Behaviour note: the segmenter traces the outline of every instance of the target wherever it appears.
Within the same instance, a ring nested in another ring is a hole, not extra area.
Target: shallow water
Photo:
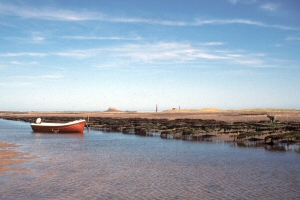
[[[85,130],[85,134],[40,134],[32,133],[29,123],[0,120],[0,141],[4,142],[21,144],[17,151],[30,152],[32,156],[39,156],[29,161],[15,166],[30,169],[27,173],[15,175],[15,171],[0,174],[0,199],[300,199],[300,154],[297,150],[297,146],[284,147],[284,151],[280,149],[270,149],[262,147],[253,147],[252,143],[245,146],[231,143],[219,142],[198,142],[162,139],[158,137],[145,137],[133,135],[127,135],[120,133],[106,133],[99,131],[91,131]]]

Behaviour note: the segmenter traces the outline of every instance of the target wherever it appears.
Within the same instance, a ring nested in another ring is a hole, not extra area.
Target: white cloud
[[[127,44],[102,48],[81,49],[49,53],[46,55],[63,57],[80,60],[90,59],[95,67],[99,69],[107,70],[111,68],[120,68],[128,66],[140,66],[147,67],[173,65],[179,66],[180,65],[189,66],[204,65],[219,65],[222,63],[235,66],[261,67],[271,65],[282,67],[274,62],[270,62],[264,53],[250,53],[240,50],[226,50],[223,42],[210,42],[194,44],[192,45],[188,43],[166,42],[160,42],[156,43]],[[31,56],[46,56],[43,54],[41,55],[37,53],[15,53],[11,54],[7,53],[0,56],[4,57]],[[38,63],[24,63],[12,60],[9,64],[16,65],[33,65]],[[47,76],[43,75],[36,78],[63,78],[59,75]],[[35,78],[35,77],[22,77],[23,78]]]
[[[230,4],[231,3],[235,4],[240,1],[238,0],[229,0]]]
[[[269,3],[262,5],[259,7],[263,10],[273,12],[278,10],[279,9],[279,5],[277,4],[272,3]]]
[[[200,47],[193,47],[189,44],[181,43],[169,43],[159,42],[161,43],[148,44],[150,43],[142,44],[130,44],[122,45],[114,47],[93,49],[79,50],[72,50],[63,52],[55,53],[56,55],[64,57],[70,57],[78,59],[85,59],[93,57],[100,57],[111,58],[112,60],[119,59],[126,60],[130,60],[136,62],[165,62],[170,63],[191,61],[195,61],[201,59],[213,60],[217,60],[226,59],[226,57],[218,53],[207,50],[203,50],[201,46],[209,46],[220,45],[224,44],[220,42],[216,43],[203,43],[198,46]]]
[[[39,76],[15,76],[12,78],[25,79],[59,79],[64,77],[61,75],[41,75]]]
[[[239,3],[250,4],[254,3],[258,0],[228,0],[230,3],[235,4]]]
[[[23,56],[36,57],[43,57],[47,55],[47,54],[42,53],[28,52],[22,52],[18,53],[8,53],[0,54],[0,57],[19,57]]]
[[[239,51],[233,52],[224,52],[224,54],[227,58],[229,63],[230,62],[232,64],[245,66],[252,67],[262,67],[265,62],[265,54],[261,53],[255,53],[257,54],[242,52],[238,50]]]
[[[46,39],[44,37],[36,36],[35,36],[31,38],[32,43],[41,43]]]
[[[286,40],[295,40],[300,41],[300,37],[287,37]]]
[[[105,17],[100,13],[96,13],[85,11],[77,12],[75,11],[65,10],[54,8],[47,7],[41,8],[35,8],[22,5],[23,6],[17,6],[10,4],[6,4],[0,3],[0,13],[7,15],[20,16],[18,17],[27,18],[31,18],[49,20],[71,21],[80,21],[102,19]]]
[[[63,57],[70,57],[78,59],[84,59],[96,56],[97,55],[98,55],[101,50],[102,49],[88,49],[84,50],[73,50],[61,52],[55,53],[52,54],[57,55]]]
[[[21,65],[23,63],[16,61],[11,61],[10,64],[15,65]]]
[[[44,76],[40,76],[37,78],[51,79],[59,79],[65,77],[61,75],[42,75]]]
[[[73,50],[57,53],[58,56],[69,57],[76,59],[93,59],[94,66],[99,69],[106,70],[118,68],[125,68],[129,66],[135,67],[136,66],[144,67],[165,66],[197,66],[201,65],[212,66],[226,65],[233,66],[262,67],[270,67],[268,66],[277,67],[275,66],[282,67],[282,65],[278,65],[269,58],[263,53],[250,53],[240,50],[226,50],[222,49],[216,50],[214,45],[212,49],[209,42],[203,44],[209,44],[206,46],[202,44],[194,45],[187,43],[178,43],[174,42],[172,43],[160,42],[151,44],[147,43],[143,44],[129,44],[106,48],[79,50]],[[221,41],[220,44],[224,44]]]
[[[71,21],[87,21],[91,20],[96,21],[103,21],[115,23],[137,23],[154,24],[168,26],[192,26],[215,25],[238,24],[244,24],[257,26],[269,28],[273,28],[287,30],[300,30],[299,28],[289,27],[290,26],[276,25],[278,24],[272,25],[266,24],[262,22],[245,19],[207,19],[203,20],[203,19],[196,18],[194,22],[177,21],[165,20],[159,20],[146,18],[130,17],[119,17],[111,16],[98,12],[91,12],[84,10],[78,11],[74,11],[52,8],[36,8],[3,4],[0,3],[0,13],[5,14],[3,15],[18,16],[24,18],[32,18],[46,20]],[[262,9],[266,9],[273,10],[277,9],[276,4],[266,4],[262,6]]]
[[[250,66],[260,66],[265,63],[261,60],[254,59],[250,59],[248,60],[237,60],[235,61],[239,64]]]
[[[176,61],[185,61],[196,60],[200,58],[203,59],[216,59],[214,60],[224,59],[223,57],[217,54],[202,50],[196,47],[192,47],[190,44],[180,43],[166,43],[160,42],[162,43],[150,44],[144,44],[140,45],[134,44],[121,46],[121,47],[114,49],[114,52],[118,54],[118,56],[122,57],[126,57],[132,59],[140,61],[156,61],[158,60],[171,62]]]
[[[0,86],[7,87],[15,88],[18,87],[27,87],[33,85],[33,83],[29,82],[15,82],[3,83],[4,82],[0,83]]]
[[[131,38],[129,36],[128,38],[124,37],[104,37],[88,36],[64,36],[61,38],[67,39],[82,40],[140,40],[143,38],[139,37]]]
[[[204,43],[200,43],[200,45],[207,46],[219,46],[224,45],[227,43],[219,42],[208,42]]]
[[[45,40],[45,38],[40,36],[34,36],[30,37],[7,37],[4,39],[9,40],[10,40],[14,42],[23,43],[39,44],[44,42]]]
[[[35,62],[30,62],[28,63],[26,62],[12,61],[11,60],[10,64],[15,65],[36,65],[39,63]]]
[[[242,24],[258,26],[268,28],[273,28],[285,30],[300,30],[300,28],[296,28],[288,26],[276,25],[270,25],[257,21],[250,20],[244,19],[229,19],[225,20],[221,19],[207,19],[209,20],[204,19],[204,20],[199,18],[197,20],[196,18],[195,26],[210,25],[217,25],[236,24]]]

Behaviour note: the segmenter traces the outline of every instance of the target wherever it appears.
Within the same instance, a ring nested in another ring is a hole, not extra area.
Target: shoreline
[[[15,118],[30,117],[36,118],[51,117],[66,117],[81,118],[86,119],[89,117],[99,117],[122,118],[135,118],[158,119],[166,119],[170,120],[181,119],[195,119],[212,120],[223,121],[228,123],[241,122],[248,122],[253,121],[257,122],[261,121],[268,120],[266,116],[268,114],[276,117],[279,122],[300,122],[300,110],[289,110],[263,109],[261,110],[225,110],[211,111],[207,110],[191,111],[193,110],[185,111],[181,111],[177,110],[175,111],[153,112],[123,112],[121,111],[117,112],[79,111],[64,111],[66,112],[59,111],[55,112],[33,111],[27,112],[5,111],[0,111],[0,118],[15,117]]]
[[[11,120],[19,120],[34,123],[37,118],[42,118],[43,122],[63,123],[79,119],[86,119],[87,126],[95,130],[122,132],[125,134],[148,135],[152,132],[156,132],[160,133],[161,138],[187,139],[202,140],[211,136],[213,140],[217,140],[229,142],[240,141],[249,139],[262,140],[266,139],[266,142],[272,143],[286,140],[288,138],[292,138],[299,144],[300,118],[300,110],[294,110],[263,109],[253,110],[243,110],[225,111],[213,109],[206,109],[198,111],[184,110],[172,110],[161,112],[123,112],[119,111],[111,112],[78,112],[74,111],[62,112],[0,112],[0,118]],[[271,122],[267,115],[276,116],[276,123]]]
[[[131,133],[138,135],[148,135],[149,132],[161,132],[161,137],[167,138],[170,136],[176,139],[194,138],[196,140],[205,138],[211,136],[213,140],[232,142],[239,140],[249,139],[253,138],[263,140],[269,134],[275,136],[284,133],[289,133],[292,131],[300,131],[300,110],[263,109],[251,110],[237,110],[225,111],[213,109],[205,109],[196,111],[186,110],[172,110],[161,112],[95,112],[74,111],[58,112],[20,112],[0,111],[0,118],[12,120],[19,120],[33,123],[37,118],[41,118],[45,122],[67,122],[79,119],[85,119],[87,122],[87,126],[95,130],[122,132],[126,134]],[[276,116],[276,123],[271,123],[267,115]],[[238,136],[241,133],[249,133],[250,132],[254,133],[245,137]],[[294,137],[299,144],[298,136]],[[269,138],[272,144],[274,138]],[[260,132],[256,135],[254,132]],[[289,128],[289,132],[285,131]],[[279,140],[284,140],[284,137]]]

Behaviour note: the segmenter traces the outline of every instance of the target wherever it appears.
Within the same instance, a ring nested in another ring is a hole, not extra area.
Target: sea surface
[[[33,133],[28,122],[10,121],[0,119],[0,142],[14,143],[22,145],[14,150],[24,152],[29,152],[34,158],[22,164],[12,166],[25,169],[26,173],[11,171],[0,174],[0,199],[150,199],[265,199],[300,199],[300,156],[299,145],[292,145],[278,148],[260,147],[253,145],[240,145],[218,141],[188,141],[131,135],[113,132],[108,133],[86,129],[84,134],[41,134]]]

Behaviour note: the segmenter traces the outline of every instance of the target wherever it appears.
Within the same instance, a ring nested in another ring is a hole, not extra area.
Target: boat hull
[[[76,121],[68,123],[60,123],[62,124],[56,123],[44,123],[38,124],[32,123],[31,126],[33,131],[35,132],[39,132],[58,133],[82,133],[84,132],[84,128],[86,124],[86,121],[84,120],[80,120]]]

